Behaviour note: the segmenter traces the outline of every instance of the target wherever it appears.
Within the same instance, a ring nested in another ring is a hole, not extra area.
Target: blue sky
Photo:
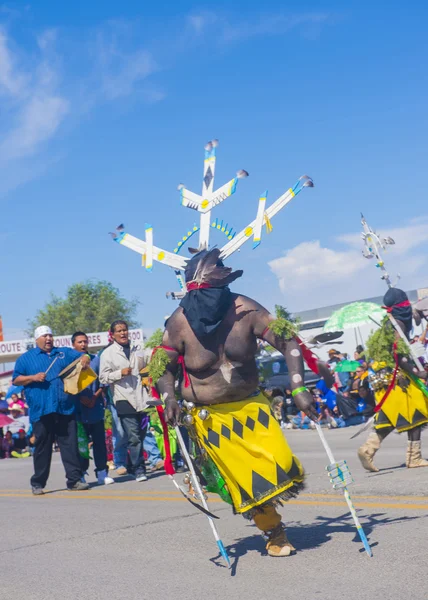
[[[158,326],[175,305],[164,293],[176,287],[172,272],[158,264],[150,275],[141,268],[139,256],[113,243],[107,233],[123,221],[130,233],[143,237],[145,221],[153,224],[155,243],[169,250],[195,220],[195,213],[180,207],[177,186],[181,181],[198,193],[201,185],[203,146],[208,139],[219,138],[216,184],[221,185],[243,167],[251,174],[216,214],[239,230],[256,215],[258,197],[267,187],[272,202],[302,174],[312,175],[316,187],[299,195],[273,222],[274,231],[255,252],[249,244],[229,262],[246,270],[234,289],[253,296],[270,308],[281,302],[296,311],[383,293],[384,287],[371,263],[361,257],[359,213],[363,210],[370,224],[394,236],[398,245],[387,258],[391,273],[400,272],[405,289],[428,284],[426,256],[428,229],[426,181],[428,120],[426,111],[428,87],[426,22],[428,10],[421,2],[406,10],[401,2],[362,3],[358,1],[278,2],[155,3],[102,1],[64,3],[40,0],[0,4],[0,231],[2,280],[0,306],[7,338],[15,338],[52,292],[61,296],[70,284],[90,278],[109,279],[125,296],[140,298],[139,320],[148,329]],[[214,236],[212,242],[222,244],[223,240]]]

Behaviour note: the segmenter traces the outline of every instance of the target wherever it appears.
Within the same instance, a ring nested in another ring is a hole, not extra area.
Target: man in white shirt
[[[128,437],[128,448],[131,464],[130,472],[134,475],[137,481],[147,481],[143,450],[143,444],[147,429],[147,423],[142,423],[145,416],[144,411],[147,407],[148,395],[141,382],[140,371],[144,365],[144,359],[137,347],[131,347],[127,322],[120,320],[111,323],[110,330],[113,341],[102,353],[100,357],[100,369],[99,380],[102,385],[109,385],[113,401],[124,430]]]

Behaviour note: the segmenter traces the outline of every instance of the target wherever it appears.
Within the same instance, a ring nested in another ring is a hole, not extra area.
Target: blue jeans
[[[92,448],[96,474],[107,469],[107,452],[105,438],[104,419],[91,424],[83,423],[84,429],[88,437],[92,440],[93,444]],[[84,458],[79,455],[82,471],[84,473],[88,470],[90,462],[88,458]]]
[[[144,439],[143,448],[147,452],[148,456],[147,462],[150,467],[154,467],[162,458],[155,438],[151,431],[148,430]]]
[[[365,423],[368,419],[363,415],[354,415],[344,420],[345,422],[345,426],[352,426],[361,424]]]
[[[116,467],[126,467],[127,461],[127,451],[128,437],[124,430],[115,406],[111,403],[110,408],[113,421],[112,433],[113,449],[113,460]]]
[[[298,415],[292,419],[292,423],[299,428],[304,429],[309,429],[310,427],[311,420],[310,418],[306,416],[302,419],[303,418],[299,415]]]
[[[144,439],[146,435],[147,425],[143,428],[140,426],[145,413],[134,413],[136,414],[121,416],[121,422],[124,430],[127,434],[128,443],[127,446],[131,465],[128,469],[128,471],[137,476],[146,472],[143,450]]]

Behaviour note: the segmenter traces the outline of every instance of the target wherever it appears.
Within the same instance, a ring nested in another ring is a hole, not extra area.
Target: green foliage
[[[154,348],[159,346],[162,344],[163,336],[163,331],[159,328],[154,331],[152,335],[149,339],[145,341],[145,347],[150,348]]]
[[[278,337],[286,339],[290,339],[298,334],[299,330],[300,320],[293,317],[289,311],[285,308],[279,305],[275,305],[276,319],[269,324],[269,329]]]
[[[113,418],[110,409],[106,409],[105,412],[104,422],[104,426],[105,430],[111,430],[113,427]]]
[[[203,476],[207,482],[206,489],[209,492],[218,494],[222,500],[231,505],[233,504],[232,499],[225,482],[213,460],[208,455],[202,460],[201,469]]]
[[[166,372],[166,368],[170,361],[170,359],[166,351],[162,347],[156,351],[152,357],[148,367],[149,376],[152,380],[154,386],[164,374]]]
[[[54,335],[69,335],[79,330],[90,333],[107,330],[112,322],[117,319],[124,319],[132,328],[138,325],[134,318],[139,301],[135,300],[129,301],[121,296],[119,290],[107,281],[97,281],[91,280],[74,284],[69,287],[64,298],[59,297],[52,294],[49,302],[41,309],[37,313],[33,319],[29,321],[30,328],[27,333],[31,335],[37,326],[44,325],[51,327]]]
[[[372,333],[368,339],[366,345],[367,355],[370,360],[387,363],[385,364],[389,367],[394,368],[395,364],[393,354],[393,345],[396,340],[396,333],[387,316],[383,320],[380,328]],[[404,356],[409,356],[409,349],[403,340],[399,339],[397,343],[397,353]]]

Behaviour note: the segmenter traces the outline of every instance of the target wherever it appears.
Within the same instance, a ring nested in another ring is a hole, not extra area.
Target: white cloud
[[[57,135],[67,117],[74,116],[75,120],[105,101],[121,103],[126,97],[134,97],[148,104],[161,102],[167,95],[151,77],[161,69],[153,54],[141,40],[144,32],[137,21],[117,20],[100,24],[93,29],[81,31],[79,39],[69,38],[66,30],[46,29],[36,35],[30,52],[12,38],[5,27],[0,27],[0,195],[42,173],[52,160],[48,154],[49,144]],[[171,62],[171,58],[192,51],[208,38],[221,45],[263,35],[280,35],[293,28],[322,23],[329,19],[329,15],[322,13],[281,14],[251,16],[229,13],[218,14],[212,11],[193,12],[188,16],[186,33],[177,33],[176,39],[159,40],[157,35],[152,36],[153,44],[163,44],[156,56],[166,55],[165,62]],[[19,19],[20,12],[13,12],[13,19]],[[184,36],[187,44],[181,46]],[[3,12],[9,14],[7,6]]]
[[[44,31],[37,37],[37,41],[40,48],[44,50],[54,45],[57,39],[57,30],[53,28]]]
[[[218,14],[211,11],[203,11],[198,13],[194,13],[188,17],[188,22],[191,29],[198,37],[209,32],[211,38],[219,43],[226,44],[241,41],[255,37],[270,35],[280,35],[299,26],[318,26],[329,21],[331,17],[328,13],[312,12],[292,14],[278,13],[257,15],[250,19],[245,19],[238,15],[229,16],[225,14]],[[314,37],[314,33],[312,30],[309,36]]]
[[[142,93],[144,100],[149,104],[153,104],[162,101],[166,96],[165,92],[153,86],[145,86],[145,87]]]
[[[151,54],[145,51],[141,51],[131,55],[120,57],[120,65],[117,69],[113,68],[105,72],[103,77],[104,91],[110,99],[114,99],[129,95],[133,92],[135,85],[145,79],[157,69],[156,64]]]
[[[41,144],[52,138],[66,115],[68,108],[68,103],[64,98],[47,94],[43,94],[30,98],[21,111],[18,120],[17,126],[10,131],[0,145],[0,161],[8,161],[26,156],[35,153]]]
[[[322,246],[319,240],[304,242],[285,252],[284,256],[275,259],[269,262],[269,266],[278,279],[280,288],[287,301],[287,305],[296,311],[381,295],[385,292],[385,285],[380,278],[381,272],[375,267],[374,260],[366,260],[362,255],[363,242],[356,233],[338,237],[337,240],[344,249],[335,249]],[[405,289],[410,289],[427,286],[428,278],[428,262],[423,246],[428,246],[428,223],[424,218],[421,223],[407,225],[379,233],[393,237],[397,244],[390,247],[383,257],[392,280],[400,273],[402,278],[400,285]]]
[[[0,92],[4,95],[18,96],[25,87],[28,77],[23,73],[16,70],[14,58],[8,46],[8,39],[6,33],[0,28]]]
[[[111,21],[103,27],[99,28],[93,53],[96,65],[96,73],[100,78],[101,84],[100,91],[108,100],[115,100],[130,95],[139,89],[140,85],[151,75],[158,70],[158,66],[151,52],[145,49],[127,49],[134,33],[131,24],[124,21]],[[161,100],[164,96],[160,91],[155,97],[153,93],[148,101],[152,102]]]
[[[204,11],[199,13],[190,15],[188,18],[188,22],[192,30],[198,35],[202,35],[207,28],[208,27],[214,25],[218,20],[218,16],[214,12],[208,11]]]
[[[283,291],[290,290],[300,291],[306,289],[307,285],[315,279],[327,279],[331,282],[341,281],[345,277],[352,275],[364,268],[364,262],[355,260],[358,254],[354,251],[336,251],[329,248],[323,248],[318,240],[302,243],[286,252],[285,256],[269,262],[269,265],[280,281],[280,286]]]
[[[164,92],[155,85],[147,83],[147,78],[158,69],[152,54],[131,40],[132,26],[125,21],[100,25],[92,35],[92,45],[84,42],[77,44],[75,40],[65,42],[54,28],[46,29],[35,36],[36,48],[27,53],[4,28],[0,27],[0,196],[44,172],[52,162],[52,156],[48,154],[48,143],[56,137],[67,116],[73,113],[76,119],[84,112],[93,109],[101,102],[120,100],[137,92],[145,103],[151,104],[161,101],[165,96]],[[71,63],[63,59],[70,54],[79,61],[78,75],[64,69]]]
[[[9,176],[10,163],[14,160],[24,158],[37,152],[43,144],[53,137],[63,120],[68,110],[68,100],[59,93],[59,77],[54,65],[44,54],[44,49],[51,34],[44,38],[45,42],[39,46],[41,50],[38,57],[26,57],[22,54],[18,57],[18,51],[11,51],[11,43],[6,33],[3,29],[0,33],[0,86],[6,98],[0,106],[5,108],[1,111],[0,126],[1,137],[0,150],[0,174],[4,169]]]

